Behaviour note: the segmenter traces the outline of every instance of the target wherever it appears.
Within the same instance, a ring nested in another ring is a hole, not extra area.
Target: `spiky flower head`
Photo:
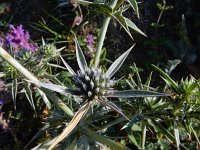
[[[91,100],[96,96],[102,96],[110,94],[112,91],[112,87],[114,83],[112,79],[111,81],[108,76],[104,73],[102,71],[99,67],[99,69],[95,68],[87,68],[85,72],[77,71],[79,72],[75,75],[73,75],[72,79],[74,82],[77,88],[77,90],[80,96],[85,100]]]

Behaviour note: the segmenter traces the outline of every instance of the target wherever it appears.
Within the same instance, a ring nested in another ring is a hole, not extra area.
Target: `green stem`
[[[105,38],[109,23],[111,19],[111,15],[107,16],[105,16],[101,30],[100,36],[99,39],[97,48],[95,58],[94,66],[97,67],[98,67],[100,59],[100,57],[103,45]],[[113,0],[113,1],[110,6],[112,9],[115,7],[118,1],[119,0]]]

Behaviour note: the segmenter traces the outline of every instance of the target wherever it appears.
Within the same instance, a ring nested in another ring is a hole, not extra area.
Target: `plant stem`
[[[98,67],[100,59],[100,57],[103,45],[105,38],[109,23],[111,19],[111,15],[107,16],[106,15],[103,21],[103,25],[102,26],[100,35],[97,48],[95,58],[94,67]],[[115,7],[118,1],[119,0],[113,0],[110,6],[112,9]]]

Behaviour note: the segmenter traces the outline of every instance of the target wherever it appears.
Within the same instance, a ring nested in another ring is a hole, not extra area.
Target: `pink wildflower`
[[[91,47],[92,47],[94,43],[94,39],[93,35],[89,34],[88,36],[87,34],[86,41],[86,46]]]
[[[76,26],[77,24],[77,26],[81,24],[79,23],[81,23],[83,18],[81,17],[83,16],[76,16],[74,22]]]
[[[9,25],[10,30],[7,34],[6,37],[6,41],[8,45],[12,46],[13,49],[17,51],[21,48],[30,51],[34,52],[37,51],[38,47],[35,45],[37,44],[29,43],[30,39],[30,35],[29,32],[23,30],[22,25],[21,25],[14,27],[13,25]]]

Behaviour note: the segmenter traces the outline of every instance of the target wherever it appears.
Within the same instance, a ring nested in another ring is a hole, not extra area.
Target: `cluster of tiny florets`
[[[108,78],[104,72],[103,74],[101,69],[91,68],[93,69],[87,68],[85,72],[83,72],[79,71],[77,74],[72,77],[72,79],[74,82],[77,88],[77,90],[79,94],[84,99],[91,100],[96,96],[104,96],[110,94],[112,91],[111,87],[112,87],[114,83],[113,80],[110,80],[109,77]]]

